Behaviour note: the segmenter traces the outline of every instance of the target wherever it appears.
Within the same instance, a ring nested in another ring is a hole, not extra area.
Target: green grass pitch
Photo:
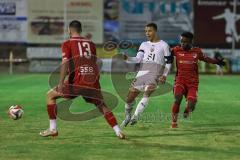
[[[129,126],[123,129],[128,138],[127,140],[120,140],[116,138],[112,130],[102,117],[83,122],[77,121],[73,122],[58,120],[59,135],[56,139],[48,138],[43,138],[38,135],[39,131],[48,128],[48,120],[45,103],[46,92],[49,88],[47,74],[34,74],[12,75],[0,74],[0,160],[10,160],[54,159],[104,160],[107,159],[116,160],[131,159],[142,160],[182,160],[240,160],[240,89],[239,84],[240,80],[240,76],[221,76],[201,75],[198,96],[198,103],[195,111],[189,120],[180,120],[179,128],[174,130],[170,129],[170,122],[166,115],[169,115],[173,98],[172,92],[156,97],[152,98],[143,116],[144,118],[134,127]],[[18,104],[24,107],[24,117],[16,121],[9,119],[6,113],[9,107],[14,104]],[[101,78],[102,89],[116,95],[108,74],[103,74]],[[90,104],[86,104],[82,99],[77,99],[72,108],[72,111],[82,111],[94,108]],[[119,99],[119,103],[113,112],[117,117],[119,122],[123,121],[124,113],[124,102]],[[173,84],[173,74],[168,79],[169,84]],[[181,113],[185,106],[185,101],[181,107]],[[160,118],[160,114],[165,115]]]

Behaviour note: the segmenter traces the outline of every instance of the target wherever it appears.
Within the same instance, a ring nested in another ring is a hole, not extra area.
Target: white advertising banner
[[[27,40],[27,4],[26,0],[0,0],[0,42],[26,42]]]

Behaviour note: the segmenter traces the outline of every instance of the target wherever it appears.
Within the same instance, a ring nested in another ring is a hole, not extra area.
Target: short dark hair
[[[189,32],[184,32],[180,35],[183,37],[184,37],[188,38],[192,40],[194,36],[193,33]]]
[[[70,28],[72,28],[76,30],[76,32],[81,33],[82,31],[82,27],[81,22],[77,20],[74,20],[70,22],[69,27]]]
[[[155,31],[157,31],[157,25],[154,23],[149,23],[145,26],[147,27],[151,27],[154,28]]]

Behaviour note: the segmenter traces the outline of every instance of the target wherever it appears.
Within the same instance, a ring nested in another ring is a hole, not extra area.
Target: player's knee
[[[51,100],[55,99],[59,96],[57,92],[52,89],[48,91],[46,96],[48,101]]]
[[[181,101],[182,101],[183,95],[175,95],[175,103],[179,105],[180,105]]]
[[[177,99],[175,99],[175,104],[180,105],[181,104],[181,100]]]
[[[46,94],[47,99],[48,98],[51,98],[52,96],[52,90],[49,90]]]
[[[103,115],[106,109],[104,105],[103,104],[99,105],[97,105],[95,104],[99,111],[100,111]]]
[[[126,102],[127,103],[129,104],[134,102],[135,98],[128,96],[127,95]]]
[[[156,87],[155,85],[150,85],[146,86],[144,94],[144,96],[148,97],[155,91]]]
[[[129,89],[129,93],[135,93],[140,91],[136,89],[137,88],[131,87]]]
[[[133,103],[137,94],[136,93],[140,92],[136,89],[132,87],[129,89],[128,97],[127,95],[126,99],[126,103]]]
[[[189,104],[194,104],[194,106],[197,102],[197,98],[191,97],[190,97],[187,99]]]
[[[145,91],[154,91],[156,88],[156,86],[154,85],[148,85],[145,87]]]
[[[132,103],[133,99],[129,94],[126,98],[125,102],[128,103]]]

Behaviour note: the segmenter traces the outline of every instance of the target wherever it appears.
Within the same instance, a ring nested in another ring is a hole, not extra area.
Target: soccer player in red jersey
[[[177,128],[177,120],[180,106],[183,96],[185,96],[187,100],[187,107],[185,108],[184,115],[183,115],[186,119],[189,115],[189,112],[193,112],[194,111],[197,100],[197,95],[199,80],[198,65],[198,61],[205,61],[203,62],[221,65],[226,65],[224,64],[223,59],[219,60],[217,59],[213,59],[204,55],[201,49],[196,47],[192,47],[193,39],[193,34],[189,32],[185,32],[181,34],[180,45],[181,46],[177,46],[172,49],[172,55],[176,57],[176,62],[177,70],[175,78],[174,91],[175,102],[172,106],[172,128]]]
[[[90,97],[82,95],[86,102],[94,104],[104,116],[109,125],[112,127],[116,134],[120,139],[124,139],[125,136],[120,129],[118,125],[115,117],[113,114],[105,104],[103,100],[102,94],[100,89],[99,78],[100,78],[99,71],[96,61],[96,51],[95,44],[88,39],[81,37],[80,35],[82,31],[81,23],[75,20],[70,23],[68,28],[70,37],[70,39],[66,41],[62,44],[62,62],[60,74],[60,80],[58,86],[48,91],[47,96],[47,109],[50,121],[50,128],[39,133],[42,137],[53,136],[57,136],[58,134],[56,123],[57,112],[56,99],[61,98],[71,99],[77,97],[82,90],[86,90],[87,95],[92,95],[95,97]],[[65,79],[68,75],[68,81],[65,81]]]

